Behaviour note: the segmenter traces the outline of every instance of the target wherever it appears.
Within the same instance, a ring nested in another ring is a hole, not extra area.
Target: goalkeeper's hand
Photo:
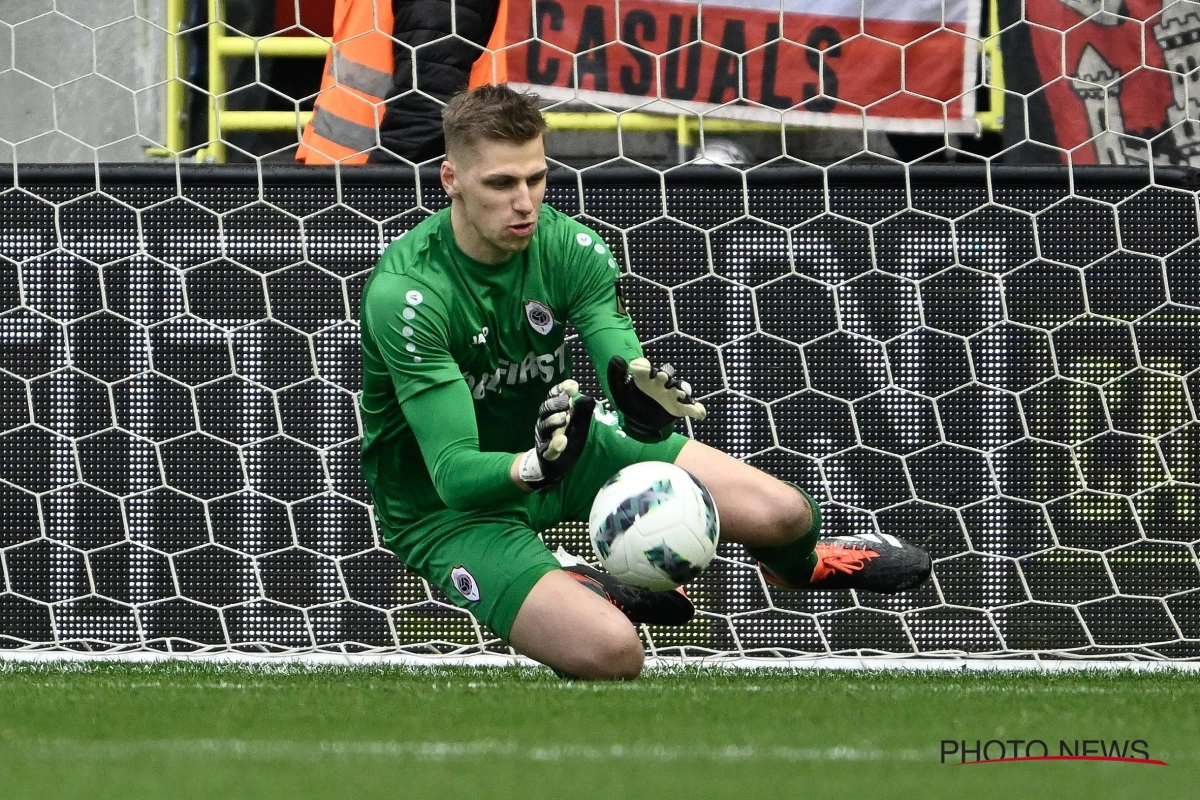
[[[582,452],[586,443],[595,405],[594,399],[580,393],[577,381],[566,380],[553,387],[539,409],[535,432],[535,446],[520,457],[517,470],[518,476],[535,491],[546,489],[560,482]]]
[[[686,417],[696,421],[702,421],[706,415],[704,406],[693,399],[690,385],[676,377],[673,367],[669,363],[656,370],[646,358],[637,358],[628,364],[622,356],[612,356],[607,369],[610,394],[618,409],[623,413],[625,430],[636,439],[643,441],[659,441],[667,436],[676,420]]]

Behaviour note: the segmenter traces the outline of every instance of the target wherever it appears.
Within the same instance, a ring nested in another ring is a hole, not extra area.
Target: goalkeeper
[[[535,533],[567,520],[585,520],[600,485],[623,466],[647,460],[673,462],[696,476],[710,491],[719,510],[723,540],[742,543],[771,583],[793,589],[861,588],[897,592],[920,584],[931,572],[927,554],[891,536],[838,537],[819,541],[820,509],[804,492],[706,445],[671,432],[679,418],[704,419],[704,409],[670,367],[646,360],[616,287],[619,266],[600,237],[579,222],[543,204],[547,172],[543,141],[546,126],[533,97],[502,86],[486,86],[455,96],[442,113],[447,151],[440,178],[452,203],[388,246],[365,287],[362,308],[364,471],[385,542],[405,564],[467,609],[517,651],[571,676],[592,679],[634,678],[643,666],[643,648],[633,623],[683,624],[695,611],[682,591],[654,593],[630,587],[582,564],[562,564]],[[578,392],[564,335],[567,321],[575,326],[618,417]]]

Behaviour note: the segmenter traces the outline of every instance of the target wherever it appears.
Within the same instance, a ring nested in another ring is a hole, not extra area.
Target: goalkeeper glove
[[[551,389],[546,400],[539,409],[535,432],[535,446],[522,456],[518,466],[518,476],[535,491],[544,490],[560,482],[582,452],[586,444],[596,400],[580,393],[577,381],[567,379]]]
[[[677,380],[672,365],[666,364],[656,370],[646,358],[637,358],[628,364],[623,357],[616,355],[611,358],[607,369],[610,393],[613,401],[624,416],[624,428],[634,438],[643,441],[659,441],[666,438],[676,420],[686,417],[698,421],[705,419],[706,413],[703,405],[693,399],[690,385],[685,381]]]

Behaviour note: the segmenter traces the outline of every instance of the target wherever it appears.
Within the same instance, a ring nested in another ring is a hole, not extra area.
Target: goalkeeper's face
[[[483,139],[448,155],[442,166],[442,184],[453,201],[452,220],[456,239],[460,247],[470,256],[486,263],[499,263],[528,247],[535,231],[546,186],[547,167],[543,141],[541,136],[521,144],[504,141]]]

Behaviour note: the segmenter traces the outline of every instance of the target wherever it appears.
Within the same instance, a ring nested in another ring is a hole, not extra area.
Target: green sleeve
[[[485,508],[505,503],[525,494],[510,478],[509,470],[515,454],[480,452],[475,413],[469,388],[447,346],[449,308],[437,287],[428,285],[412,275],[381,271],[373,275],[364,296],[363,323],[370,335],[364,338],[364,354],[369,346],[387,366],[399,405],[417,441],[434,486],[441,500],[452,510]]]
[[[610,390],[607,373],[608,363],[614,355],[620,355],[628,362],[643,356],[644,352],[633,328],[632,321],[617,291],[617,281],[620,271],[615,257],[595,232],[581,225],[574,241],[578,246],[572,248],[570,240],[565,248],[574,255],[572,273],[575,277],[570,318],[580,335],[596,371],[605,396],[617,412],[621,427],[625,427],[624,413],[617,405]],[[675,427],[671,424],[663,428],[657,441],[665,439]]]
[[[634,330],[630,316],[619,301],[616,284],[620,273],[615,257],[595,232],[581,225],[577,225],[578,235],[588,242],[588,246],[577,246],[578,239],[568,241],[564,248],[575,262],[569,272],[574,276],[569,317],[579,334],[598,375],[605,397],[610,398],[606,366],[613,355],[622,355],[628,362],[643,355],[643,350]]]
[[[607,366],[613,355],[622,355],[627,362],[644,355],[641,346],[632,329],[604,328],[584,337],[584,345],[599,377],[604,396],[611,399],[608,382]]]
[[[515,453],[480,452],[477,426],[471,394],[466,382],[460,378],[457,382],[440,385],[412,396],[402,404],[402,410],[415,436],[435,488],[444,503],[452,510],[463,511],[506,504],[526,493],[511,480],[510,469]]]
[[[402,404],[412,397],[433,387],[462,380],[461,372],[447,345],[449,312],[446,302],[436,289],[420,282],[414,276],[381,271],[377,268],[364,291],[362,321],[365,331],[364,351],[368,348],[385,364],[395,389],[397,401]]]

